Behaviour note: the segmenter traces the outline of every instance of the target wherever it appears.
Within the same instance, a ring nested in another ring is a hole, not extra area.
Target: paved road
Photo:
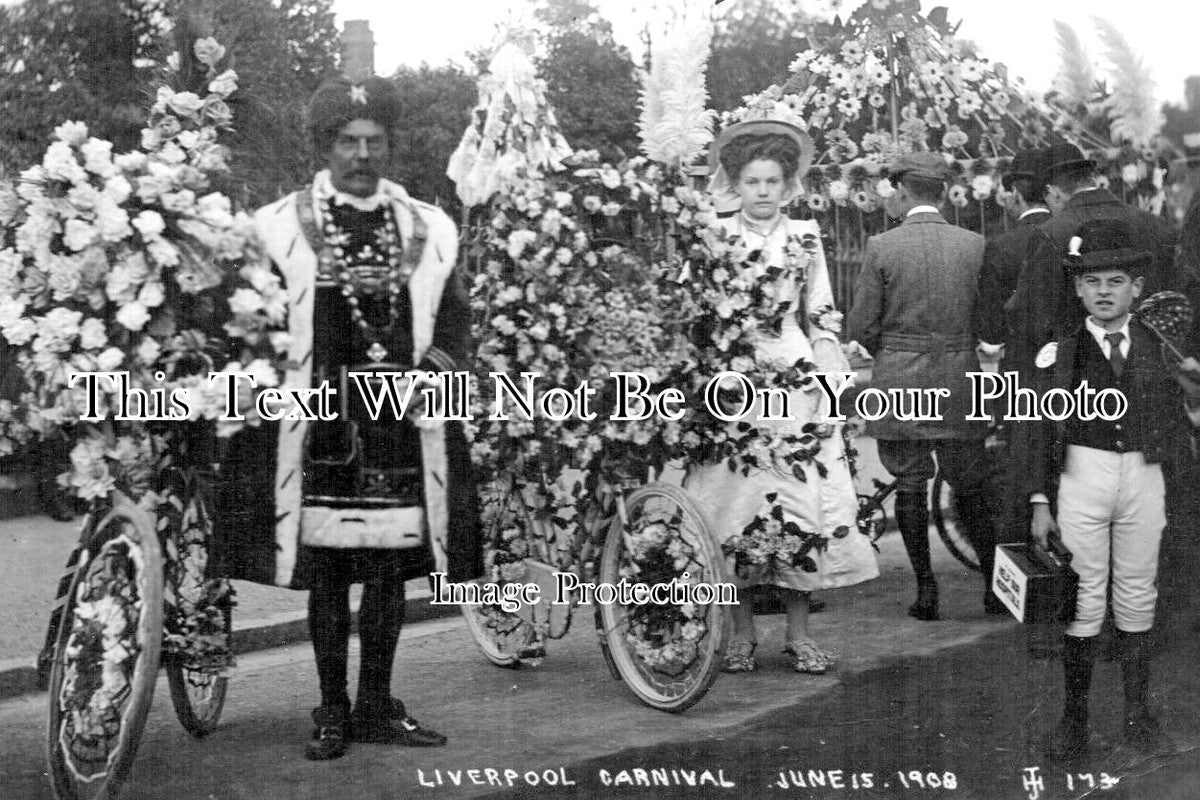
[[[316,679],[307,644],[242,657],[222,726],[208,741],[193,741],[173,720],[162,681],[127,792],[127,800],[302,800],[331,797],[359,798],[590,797],[614,794],[644,797],[872,797],[1023,798],[1021,768],[1040,765],[1045,788],[1039,798],[1084,797],[1082,785],[1067,793],[1062,769],[1053,772],[1037,753],[1037,735],[1054,721],[1060,696],[1058,664],[1028,660],[1020,626],[980,614],[975,583],[939,550],[938,570],[943,579],[946,622],[920,624],[903,616],[911,588],[897,536],[885,538],[880,581],[827,594],[832,608],[814,619],[816,635],[844,654],[837,672],[819,678],[790,674],[779,650],[783,619],[765,616],[762,670],[750,676],[723,676],[700,704],[682,716],[665,715],[640,705],[605,670],[586,614],[538,670],[502,671],[481,660],[457,618],[407,627],[396,669],[395,689],[419,715],[452,737],[450,747],[425,751],[360,745],[339,762],[315,764],[301,758]],[[1156,665],[1155,699],[1170,710],[1166,719],[1183,752],[1154,763],[1128,764],[1106,750],[1078,770],[1121,775],[1116,789],[1085,795],[1102,798],[1195,798],[1200,790],[1197,637],[1191,633],[1174,639]],[[0,799],[45,800],[41,733],[45,694],[0,702]],[[1111,737],[1118,709],[1119,675],[1114,665],[1104,665],[1098,677],[1097,728]],[[957,774],[957,789],[902,789],[896,769]],[[706,780],[704,787],[605,787],[607,779],[637,781],[636,769],[657,770],[670,781]],[[821,788],[771,788],[790,769],[801,782],[824,779]],[[850,788],[852,773],[872,772],[873,788]],[[565,778],[574,785],[546,786],[542,781]],[[506,770],[513,770],[514,788],[505,788]]]

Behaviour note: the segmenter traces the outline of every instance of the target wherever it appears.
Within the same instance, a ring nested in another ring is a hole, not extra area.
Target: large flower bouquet
[[[121,406],[117,387],[101,380],[97,413],[105,425],[79,424],[89,401],[82,382],[71,383],[73,373],[102,371],[128,373],[127,388],[161,400],[130,409],[130,416],[167,415],[166,399],[175,390],[190,400],[190,418],[218,416],[221,399],[203,391],[209,366],[252,364],[255,371],[268,372],[285,345],[286,297],[278,278],[253,258],[249,217],[232,211],[230,199],[211,189],[211,174],[225,169],[225,149],[218,142],[219,131],[231,122],[226,98],[237,88],[236,72],[217,69],[224,50],[210,39],[196,42],[196,56],[209,65],[208,94],[159,88],[139,150],[113,155],[111,143],[88,136],[86,124],[69,122],[59,126],[41,164],[23,171],[16,189],[18,201],[3,224],[0,257],[0,333],[14,349],[27,387],[23,409],[0,429],[0,449],[7,449],[22,438],[66,428],[77,440],[68,481],[85,500],[107,496],[117,487],[138,499],[153,487],[148,482],[163,444],[153,436],[159,429],[135,420],[113,421]]]
[[[83,122],[61,124],[41,163],[24,171],[8,202],[0,202],[0,333],[14,351],[26,386],[20,404],[0,408],[0,453],[33,436],[67,435],[73,443],[70,470],[59,478],[82,498],[108,504],[119,490],[164,520],[181,504],[158,479],[180,457],[181,425],[217,418],[223,409],[222,393],[206,381],[211,370],[249,370],[262,385],[274,384],[286,345],[286,295],[279,279],[257,259],[248,215],[234,212],[229,199],[213,189],[213,179],[226,169],[226,151],[218,139],[232,121],[227,99],[238,87],[223,46],[210,38],[200,38],[183,58],[200,85],[158,88],[138,150],[114,155],[111,143],[90,136]],[[193,636],[168,637],[168,644],[196,648],[200,657],[227,655],[219,606],[229,601],[227,581],[206,581],[190,612],[175,615]],[[121,380],[97,380],[94,393],[72,375],[93,372],[117,373]],[[199,584],[203,565],[168,571]],[[167,556],[184,560],[195,548],[182,540],[177,552]],[[215,432],[229,434],[239,423],[220,422]]]

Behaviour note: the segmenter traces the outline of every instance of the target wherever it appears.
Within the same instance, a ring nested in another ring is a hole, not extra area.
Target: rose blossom
[[[140,331],[150,319],[150,313],[146,306],[137,301],[133,301],[122,307],[116,314],[116,321],[127,329],[134,331]]]

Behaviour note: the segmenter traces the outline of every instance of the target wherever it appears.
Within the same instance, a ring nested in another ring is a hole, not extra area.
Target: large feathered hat
[[[357,119],[375,120],[390,132],[399,122],[401,110],[399,94],[394,84],[385,78],[374,76],[360,82],[353,82],[344,78],[337,78],[325,82],[316,90],[309,103],[307,113],[307,128],[318,153],[327,152],[338,131],[347,124]]]

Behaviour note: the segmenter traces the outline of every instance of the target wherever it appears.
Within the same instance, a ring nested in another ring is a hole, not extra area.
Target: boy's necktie
[[[1121,353],[1120,344],[1125,338],[1123,332],[1106,333],[1105,338],[1110,345],[1110,349],[1109,360],[1115,375],[1119,379],[1122,375],[1125,358]]]

